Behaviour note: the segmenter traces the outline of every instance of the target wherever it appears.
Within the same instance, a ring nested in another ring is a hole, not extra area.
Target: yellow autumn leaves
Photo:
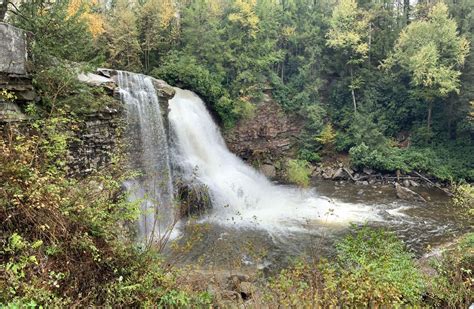
[[[69,16],[72,16],[78,14],[86,21],[93,36],[95,38],[104,32],[104,21],[102,16],[94,11],[94,8],[100,5],[98,0],[70,0],[68,8],[68,12]]]

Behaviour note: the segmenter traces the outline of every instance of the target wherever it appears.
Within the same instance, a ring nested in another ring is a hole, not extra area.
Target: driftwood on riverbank
[[[365,168],[360,171],[355,171],[348,167],[340,165],[338,167],[328,166],[315,168],[312,174],[313,177],[322,177],[323,179],[337,181],[352,181],[359,184],[382,184],[391,183],[393,184],[398,183],[403,184],[404,187],[408,187],[412,186],[415,187],[420,186],[435,187],[442,191],[449,196],[453,195],[447,188],[443,188],[442,184],[436,182],[434,178],[431,179],[427,176],[415,171],[410,174],[405,175],[401,175],[400,172],[392,174],[383,174],[379,172],[378,173],[370,169]]]

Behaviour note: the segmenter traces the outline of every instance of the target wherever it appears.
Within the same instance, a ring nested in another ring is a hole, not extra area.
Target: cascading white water
[[[346,224],[350,222],[361,222],[379,219],[372,207],[341,203],[334,203],[327,199],[321,198],[314,191],[273,184],[264,176],[246,164],[228,150],[218,128],[212,119],[201,99],[194,93],[186,90],[176,89],[176,95],[170,102],[170,110],[169,119],[174,138],[173,143],[175,150],[175,160],[182,170],[190,177],[196,177],[201,182],[208,186],[213,204],[213,210],[207,219],[219,224],[230,224],[236,226],[248,226],[265,229],[269,231],[306,231],[305,227],[312,222],[320,224]]]
[[[173,192],[168,141],[160,109],[159,101],[151,78],[147,76],[128,72],[118,71],[117,80],[120,91],[121,99],[126,108],[127,120],[127,129],[130,145],[132,166],[142,174],[137,179],[129,181],[125,184],[130,193],[130,199],[134,201],[140,200],[142,211],[141,218],[139,222],[139,232],[141,237],[159,239],[168,232],[174,221]]]

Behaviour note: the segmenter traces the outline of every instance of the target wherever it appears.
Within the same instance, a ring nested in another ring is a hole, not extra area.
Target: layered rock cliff
[[[276,177],[280,174],[279,163],[295,156],[295,147],[302,128],[302,122],[295,117],[292,118],[285,114],[280,105],[272,98],[270,93],[265,93],[262,100],[258,103],[253,117],[241,121],[231,130],[225,133],[225,140],[230,150],[246,161],[260,168],[263,173],[272,178]]]

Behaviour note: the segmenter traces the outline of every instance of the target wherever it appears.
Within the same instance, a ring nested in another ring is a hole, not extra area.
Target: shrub
[[[289,160],[287,163],[287,178],[289,182],[305,187],[309,185],[311,172],[309,166],[308,162],[303,160]]]
[[[470,147],[466,146],[462,149],[458,146],[446,145],[446,144],[434,146],[427,148],[414,147],[406,149],[401,149],[388,145],[372,148],[363,143],[351,148],[349,152],[352,165],[358,168],[363,167],[368,167],[387,172],[392,172],[399,170],[405,172],[420,171],[428,173],[441,180],[463,179],[470,180],[474,178],[474,172],[470,166],[472,166],[472,156],[466,156],[466,147],[469,151]]]
[[[248,100],[231,98],[227,90],[222,85],[221,78],[217,75],[212,73],[205,67],[200,64],[194,57],[176,52],[168,55],[163,64],[158,68],[153,69],[151,73],[152,76],[163,79],[172,84],[189,89],[200,95],[212,111],[216,112],[225,127],[232,127],[238,119],[252,115],[254,107]]]
[[[415,268],[415,264],[411,254],[406,251],[402,243],[391,234],[381,230],[375,230],[365,227],[344,238],[337,245],[337,254],[334,262],[323,261],[300,262],[282,272],[270,281],[269,288],[269,298],[279,305],[298,307],[384,307],[399,306],[405,304],[417,305],[421,303],[421,297],[424,290],[424,281],[419,271]]]
[[[424,284],[422,276],[416,268],[412,255],[406,251],[403,244],[392,234],[382,230],[375,230],[365,227],[337,243],[337,253],[338,267],[341,277],[340,286],[347,304],[376,304],[380,305],[407,304],[417,304],[421,300]]]
[[[474,264],[474,234],[470,233],[462,238],[454,247],[445,251],[440,260],[434,260],[433,265],[438,274],[432,279],[428,289],[428,302],[437,307],[450,308],[468,308],[471,304],[474,297],[474,291],[472,288],[474,281],[474,276],[472,267]]]

